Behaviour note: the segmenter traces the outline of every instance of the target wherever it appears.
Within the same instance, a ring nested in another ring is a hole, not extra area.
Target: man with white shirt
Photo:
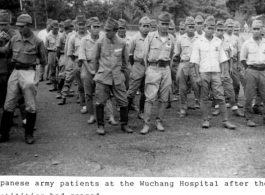
[[[44,44],[46,39],[46,38],[48,34],[52,28],[51,24],[53,20],[52,19],[48,19],[46,23],[46,28],[40,31],[39,30],[38,37],[39,38],[43,41]],[[40,72],[39,81],[43,81],[44,80],[43,75],[44,77],[45,67],[46,65],[43,66],[42,64],[40,67]],[[47,67],[47,81],[49,78],[49,67]]]
[[[222,41],[218,38],[213,35],[215,31],[215,20],[213,16],[208,16],[204,22],[204,29],[205,35],[195,42],[190,59],[190,63],[194,63],[197,77],[197,82],[200,86],[201,108],[203,112],[203,120],[202,128],[210,128],[209,118],[208,97],[211,88],[212,89],[214,97],[219,104],[220,110],[223,120],[223,127],[230,129],[235,129],[237,126],[232,125],[228,120],[226,105],[225,103],[224,90],[222,83],[224,76],[224,62],[229,61],[222,47]]]
[[[201,36],[205,34],[203,30],[204,26],[203,25],[204,20],[202,16],[201,15],[197,15],[195,18],[195,27],[196,29],[195,34],[199,36]]]

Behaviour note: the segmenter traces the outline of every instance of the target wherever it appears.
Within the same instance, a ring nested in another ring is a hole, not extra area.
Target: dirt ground
[[[28,146],[24,141],[24,130],[21,126],[21,121],[20,117],[14,120],[20,125],[12,128],[10,135],[10,142],[0,144],[0,175],[7,175],[79,176],[163,176],[186,177],[265,177],[265,126],[262,122],[262,116],[255,116],[255,121],[261,125],[253,129],[246,127],[244,119],[232,116],[229,109],[230,119],[238,127],[233,131],[221,128],[221,116],[212,118],[210,130],[200,128],[202,121],[201,110],[189,111],[189,116],[181,120],[178,115],[179,102],[174,102],[173,107],[166,112],[164,121],[166,132],[162,133],[155,130],[153,125],[150,133],[146,135],[139,135],[143,122],[136,117],[136,112],[131,112],[129,118],[131,127],[135,130],[133,134],[127,134],[121,131],[119,126],[113,127],[106,123],[106,136],[100,136],[95,133],[96,125],[87,125],[88,114],[80,114],[80,107],[76,102],[75,97],[68,99],[65,106],[58,106],[55,97],[56,93],[49,92],[45,81],[39,84],[37,98],[38,104],[37,129],[35,133],[36,143]],[[189,103],[192,104],[193,95],[189,94]],[[117,121],[119,116],[116,111],[115,117]],[[154,124],[155,115],[153,116],[152,123]],[[244,102],[241,95],[240,103]],[[156,110],[156,104],[153,110],[155,114]]]

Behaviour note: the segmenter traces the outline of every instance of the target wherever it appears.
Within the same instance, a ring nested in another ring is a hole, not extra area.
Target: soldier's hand
[[[200,76],[197,76],[196,81],[196,82],[200,87],[202,84],[202,82]]]
[[[223,83],[225,76],[222,72],[221,74],[221,80]]]

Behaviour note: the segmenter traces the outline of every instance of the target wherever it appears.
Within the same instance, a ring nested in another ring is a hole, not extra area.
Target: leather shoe
[[[179,96],[177,95],[173,97],[172,101],[179,101]]]
[[[61,99],[62,97],[61,93],[59,91],[56,96],[56,99]]]
[[[89,124],[94,124],[96,121],[95,117],[93,116],[95,115],[91,115],[89,120],[86,122]]]
[[[251,120],[247,120],[247,126],[250,127],[254,127],[258,125]]]
[[[128,133],[133,133],[133,130],[127,125],[121,125],[121,130]]]
[[[235,110],[233,110],[233,115],[240,117],[244,117],[244,114],[239,111],[241,110],[237,109]]]
[[[198,100],[196,100],[194,106],[195,109],[200,109],[200,104]]]
[[[98,126],[97,130],[95,131],[100,135],[105,135],[105,131],[104,126]]]
[[[0,134],[0,143],[9,141],[9,135],[6,135]]]
[[[157,121],[156,124],[156,129],[159,131],[165,131],[165,130],[161,122],[162,121]]]
[[[202,126],[202,128],[209,128],[210,126],[210,124],[208,120],[204,120]]]
[[[242,104],[238,103],[237,104],[238,108],[243,108],[244,106]]]
[[[81,114],[85,114],[89,112],[88,111],[85,105],[80,111]]]
[[[61,102],[58,103],[58,105],[62,105],[66,104],[66,98],[62,98]]]
[[[110,116],[109,121],[108,119],[109,124],[113,126],[117,126],[118,124],[115,120],[113,116]]]
[[[213,116],[218,116],[220,113],[219,109],[215,109],[212,113]]]
[[[223,123],[223,127],[225,128],[232,129],[230,130],[235,129],[236,129],[236,126],[232,124],[228,121],[224,121]]]
[[[172,108],[171,107],[171,103],[169,101],[166,107],[166,109]]]
[[[57,91],[57,87],[53,87],[48,90],[51,92]]]
[[[138,118],[143,120],[144,118],[144,113],[143,112],[139,112],[138,114]]]
[[[33,144],[35,141],[33,135],[26,134],[25,136],[25,140],[27,144]]]
[[[256,114],[262,114],[262,112],[260,106],[256,105],[254,105],[253,108],[253,113]]]
[[[146,124],[145,124],[143,128],[140,132],[140,134],[144,135],[148,133],[150,128],[150,126]]]
[[[53,84],[50,80],[45,84],[48,85],[52,85]]]

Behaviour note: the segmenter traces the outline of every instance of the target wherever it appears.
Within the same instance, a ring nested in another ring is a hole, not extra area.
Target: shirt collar
[[[206,40],[206,38],[203,34],[202,39],[202,40],[206,42],[210,42],[207,38]],[[220,40],[220,39],[213,35],[213,38],[211,42],[216,41],[216,40]]]
[[[194,35],[192,39],[190,40],[193,40],[199,38],[199,35],[195,33],[194,34]],[[190,39],[190,36],[189,38],[186,32],[184,35],[181,35],[185,38]]]
[[[23,37],[25,38],[23,39],[22,40],[22,36],[23,35],[19,34],[18,40],[23,41],[27,41],[31,43],[32,44],[34,44],[34,35],[32,31],[31,34],[28,38]]]
[[[117,36],[116,34],[112,40],[111,40],[106,37],[107,42],[110,44],[115,44],[117,40]]]

